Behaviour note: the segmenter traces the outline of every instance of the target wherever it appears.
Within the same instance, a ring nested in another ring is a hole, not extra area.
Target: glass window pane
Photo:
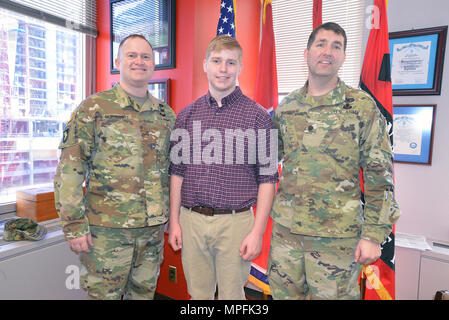
[[[0,148],[0,204],[15,201],[15,193],[19,189],[52,185],[54,175],[58,160],[58,146],[62,136],[62,131],[72,112],[83,98],[84,74],[82,67],[84,57],[83,46],[84,36],[80,33],[53,25],[42,21],[24,16],[4,9],[0,9]]]

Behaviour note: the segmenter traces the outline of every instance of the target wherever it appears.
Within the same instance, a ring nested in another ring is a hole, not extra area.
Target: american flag
[[[217,31],[217,35],[227,34],[228,35],[235,38],[235,33],[236,29],[235,24],[235,11],[234,0],[222,0],[220,6],[220,16],[218,22]]]

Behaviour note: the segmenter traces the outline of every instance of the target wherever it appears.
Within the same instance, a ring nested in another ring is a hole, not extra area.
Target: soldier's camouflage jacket
[[[381,114],[372,98],[364,92],[347,86],[340,79],[337,87],[326,95],[317,98],[307,94],[307,85],[289,94],[276,109],[273,120],[278,132],[279,159],[283,159],[283,168],[271,215],[275,222],[290,228],[291,232],[310,236],[343,238],[360,236],[365,239],[381,243],[390,232],[400,213],[394,197],[393,181],[392,150],[386,120]],[[360,168],[363,168],[364,187],[366,204],[363,213],[360,198],[361,193],[359,176]]]
[[[66,240],[89,234],[89,225],[117,228],[134,228],[160,224],[167,221],[169,208],[169,137],[176,117],[170,106],[151,96],[140,108],[117,83],[112,89],[93,95],[82,102],[74,112],[64,131],[62,142],[59,147],[62,151],[54,181],[56,207],[61,219]],[[82,184],[86,180],[86,192],[84,198]]]

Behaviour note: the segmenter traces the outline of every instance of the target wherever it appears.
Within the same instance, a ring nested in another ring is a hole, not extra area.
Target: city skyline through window
[[[6,10],[0,8],[0,181],[0,204],[15,201],[15,194],[17,190],[34,187],[51,186],[59,157],[58,147],[64,127],[72,112],[84,97],[83,48],[84,35],[80,33]]]

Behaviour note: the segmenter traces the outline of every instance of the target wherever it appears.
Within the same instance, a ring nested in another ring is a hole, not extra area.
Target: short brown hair
[[[226,35],[218,35],[210,41],[206,51],[206,59],[209,57],[212,51],[220,51],[224,49],[237,49],[239,52],[239,57],[241,60],[243,52],[243,51],[241,46],[238,41],[234,38],[230,36]]]
[[[319,30],[324,29],[330,31],[332,31],[338,35],[342,35],[344,39],[344,51],[346,50],[347,44],[347,39],[345,31],[341,26],[336,23],[332,22],[328,22],[323,24],[322,24],[314,29],[312,33],[310,34],[307,45],[307,49],[310,49],[311,45],[312,45]]]
[[[117,53],[117,57],[119,57],[120,53],[120,51],[125,42],[129,39],[135,38],[139,38],[145,40],[150,46],[152,51],[153,49],[153,48],[150,42],[141,34],[131,34],[122,39],[119,45]]]

